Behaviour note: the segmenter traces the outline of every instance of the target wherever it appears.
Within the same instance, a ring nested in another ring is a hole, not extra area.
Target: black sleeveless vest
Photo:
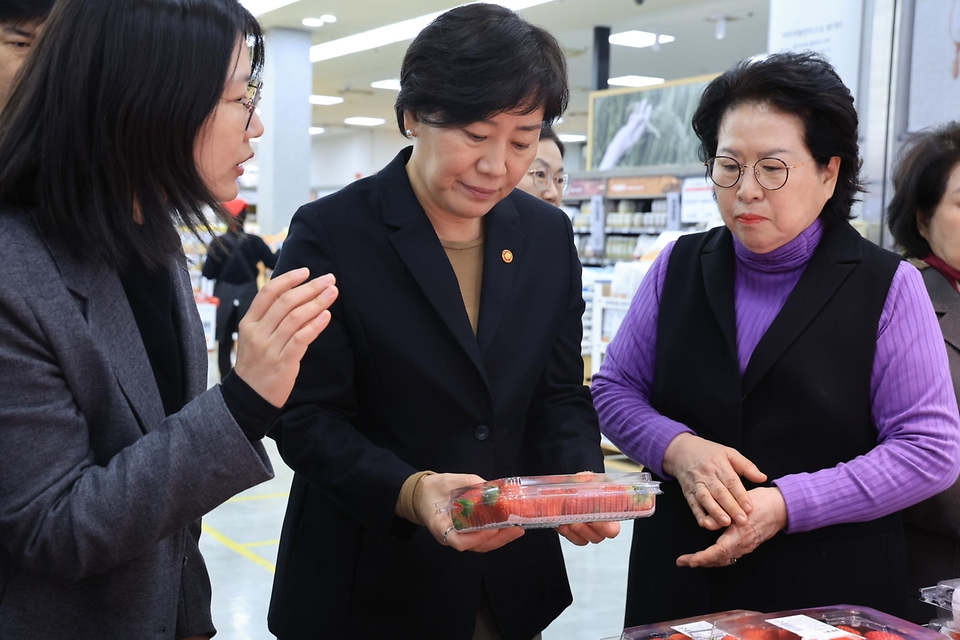
[[[659,311],[653,405],[659,412],[690,427],[700,436],[738,449],[772,479],[834,466],[866,453],[877,444],[877,431],[871,416],[870,381],[880,315],[901,258],[866,241],[848,223],[828,227],[793,291],[754,351],[742,379],[738,365],[734,302],[734,251],[731,233],[725,227],[679,239],[671,254]],[[628,626],[738,608],[767,612],[841,603],[870,606],[895,615],[902,610],[905,563],[899,513],[867,523],[844,524],[798,534],[779,534],[731,567],[712,569],[676,568],[676,557],[709,547],[721,533],[699,529],[675,481],[666,483],[654,518],[635,523],[626,619]],[[649,588],[639,584],[645,577],[651,580]]]

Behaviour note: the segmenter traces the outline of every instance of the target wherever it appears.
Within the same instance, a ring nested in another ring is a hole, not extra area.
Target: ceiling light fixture
[[[367,117],[349,117],[344,119],[344,123],[350,125],[373,127],[374,126],[378,126],[386,123],[386,120],[381,118]]]
[[[339,96],[317,95],[311,95],[309,98],[309,102],[314,105],[329,106],[343,103],[345,99]]]
[[[322,127],[310,127],[308,130],[310,136],[316,135],[323,134],[326,130]]]
[[[609,36],[608,41],[612,44],[637,48],[644,48],[667,43],[675,41],[675,37],[668,35],[637,30],[632,30],[615,34]]]
[[[336,16],[331,14],[325,14],[320,17],[320,19],[324,21],[322,22],[329,23],[335,23],[337,20]]]
[[[562,142],[567,143],[582,143],[587,141],[587,136],[579,134],[559,134],[558,137]]]
[[[661,84],[665,82],[665,78],[631,75],[616,77],[608,79],[608,85],[628,87],[643,87]]]
[[[716,19],[715,30],[714,34],[716,39],[721,40],[725,38],[726,32],[727,20],[725,16],[721,16]]]
[[[301,21],[303,25],[309,28],[317,28],[322,27],[325,22],[322,18],[305,18]]]
[[[389,90],[400,91],[401,87],[399,79],[389,79],[387,80],[376,81],[371,83],[371,87],[374,88]]]
[[[297,2],[299,0],[241,0],[241,4],[256,17],[277,9]]]
[[[424,28],[443,12],[435,12],[334,40],[310,47],[310,59],[313,63],[380,47],[414,38]],[[499,0],[496,4],[517,11],[549,2],[554,0]]]

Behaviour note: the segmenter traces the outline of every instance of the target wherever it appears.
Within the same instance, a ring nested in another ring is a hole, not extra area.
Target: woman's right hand
[[[452,490],[469,485],[486,482],[482,477],[470,474],[434,474],[423,477],[420,503],[417,508],[420,517],[437,541],[444,546],[449,546],[459,551],[470,551],[483,553],[497,549],[524,535],[524,530],[518,527],[485,530],[466,533],[460,533],[454,530],[450,513],[437,513],[436,505],[448,502]]]
[[[307,348],[327,326],[331,319],[329,308],[337,298],[338,292],[333,274],[328,274],[303,284],[309,276],[309,269],[300,268],[281,275],[267,283],[259,292],[239,325],[239,337],[235,373],[257,393],[275,407],[282,407],[291,393],[300,368],[300,362]]]
[[[753,509],[748,493],[740,480],[741,476],[754,483],[766,482],[767,477],[756,465],[736,450],[688,433],[682,433],[672,440],[665,452],[663,460],[663,471],[677,479],[695,518],[700,526],[709,530],[717,530],[728,526],[733,522],[743,525],[747,523],[747,516]]]

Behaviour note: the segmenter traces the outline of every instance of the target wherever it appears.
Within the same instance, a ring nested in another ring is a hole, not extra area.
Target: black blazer
[[[331,324],[307,351],[294,393],[271,433],[295,475],[282,535],[268,626],[280,639],[370,637],[472,639],[482,581],[505,639],[530,640],[571,602],[557,534],[551,530],[532,531],[502,549],[487,554],[461,553],[437,543],[428,531],[393,515],[402,482],[418,470],[475,473],[487,479],[524,474],[563,473],[603,469],[597,418],[583,383],[581,271],[568,218],[550,205],[516,190],[485,215],[484,265],[478,333],[472,332],[454,271],[406,176],[407,148],[381,172],[297,211],[276,273],[307,265],[315,277],[333,271],[341,291]]]

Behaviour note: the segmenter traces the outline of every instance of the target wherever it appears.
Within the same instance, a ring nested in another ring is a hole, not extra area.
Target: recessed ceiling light
[[[349,117],[344,119],[344,123],[349,125],[366,126],[370,127],[374,126],[378,126],[386,123],[386,120],[381,118],[365,117]]]
[[[309,102],[314,105],[329,106],[344,103],[344,98],[339,96],[317,95],[311,95],[309,98]]]
[[[315,28],[322,27],[325,22],[324,18],[305,18],[301,21],[303,25],[310,28]]]
[[[282,7],[292,4],[299,0],[241,0],[242,5],[255,16],[259,16]]]
[[[411,39],[443,12],[435,12],[338,39],[315,45],[310,48],[310,62],[318,62]],[[554,0],[500,0],[494,3],[516,11],[550,2]]]
[[[661,84],[665,82],[665,78],[631,75],[617,77],[608,79],[608,85],[631,87],[643,87]]]
[[[587,141],[587,136],[579,134],[559,134],[558,137],[562,142],[569,143],[581,143]]]
[[[311,136],[316,135],[323,134],[326,130],[322,127],[311,127],[307,130]]]
[[[335,23],[337,20],[336,16],[335,16],[331,14],[323,14],[320,19],[324,22],[327,23]]]
[[[676,39],[672,36],[663,34],[658,35],[655,33],[637,30],[633,30],[610,35],[608,39],[611,44],[640,48],[653,46],[657,41],[661,44],[672,42]]]
[[[371,83],[371,87],[381,89],[400,91],[401,88],[399,79],[390,79],[386,80],[376,81]]]

